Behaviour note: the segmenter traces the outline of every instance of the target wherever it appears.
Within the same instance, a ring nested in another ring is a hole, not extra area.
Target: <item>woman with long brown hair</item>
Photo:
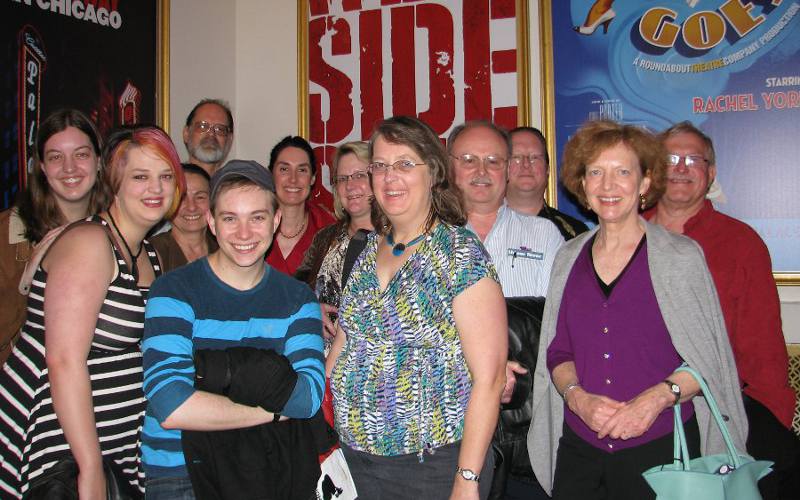
[[[30,284],[29,278],[20,286],[21,279],[32,274],[40,257],[64,225],[105,209],[108,199],[107,191],[100,179],[101,138],[95,126],[86,115],[75,109],[62,109],[52,113],[42,122],[37,134],[33,170],[28,176],[26,188],[19,193],[16,207],[0,213],[0,294],[5,299],[0,318],[0,366],[5,362],[24,322],[27,289]],[[29,273],[25,273],[26,265],[32,261]]]

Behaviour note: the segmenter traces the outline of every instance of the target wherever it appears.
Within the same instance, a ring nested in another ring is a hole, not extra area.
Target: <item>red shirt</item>
[[[271,247],[267,254],[266,260],[268,264],[279,271],[292,276],[302,262],[305,252],[311,244],[314,237],[319,230],[328,225],[334,223],[336,219],[327,211],[315,204],[311,203],[306,203],[306,209],[308,216],[308,224],[305,231],[288,256],[283,255],[277,242],[277,230]]]
[[[772,273],[771,261],[767,247],[755,231],[745,223],[715,210],[710,201],[706,200],[702,209],[684,224],[684,234],[693,239],[701,246],[716,287],[744,393],[763,404],[788,428],[791,424],[796,396],[788,383],[788,357],[782,330],[779,299]],[[650,219],[656,214],[654,208],[645,213],[645,218]]]

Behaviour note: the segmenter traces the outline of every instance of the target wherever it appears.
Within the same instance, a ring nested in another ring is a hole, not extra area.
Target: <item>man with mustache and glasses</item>
[[[189,155],[188,162],[199,165],[211,175],[221,166],[227,157],[233,142],[233,118],[229,105],[223,100],[206,98],[197,103],[188,115],[183,132],[183,140]]]
[[[795,395],[788,382],[788,359],[781,326],[780,305],[768,249],[756,232],[745,223],[717,211],[706,196],[716,174],[715,153],[711,139],[687,120],[662,131],[660,138],[668,156],[667,183],[666,191],[656,206],[646,212],[644,217],[674,232],[683,234],[695,240],[702,248],[715,284],[738,370],[749,427],[747,450],[754,458],[775,461],[774,471],[759,482],[763,499],[794,498],[800,488],[798,484],[798,439],[790,430],[794,409]]]
[[[526,215],[510,209],[505,201],[512,147],[508,133],[487,121],[471,121],[454,128],[447,141],[454,181],[463,194],[468,221],[467,227],[480,238],[496,266],[504,297],[542,297],[546,294],[553,260],[564,239],[556,226],[549,220],[533,215]],[[491,497],[502,494],[507,498],[547,498],[535,480],[530,466],[525,442],[530,416],[526,397],[520,407],[502,410],[501,414],[502,442],[513,441],[520,444],[509,447],[503,446],[503,459],[511,473],[509,479],[504,486],[501,479],[494,480]],[[501,402],[511,402],[516,382],[516,374],[524,375],[529,371],[516,361],[508,361],[507,366],[507,381]],[[518,437],[504,422],[510,418],[514,420],[513,427],[523,430]],[[524,477],[516,477],[515,472],[521,469],[529,471]],[[528,359],[536,359],[536,352],[525,353]],[[513,417],[505,418],[505,412],[515,412]]]
[[[505,202],[511,146],[508,134],[489,122],[474,121],[455,127],[448,139],[448,146],[455,182],[462,192],[468,215],[468,227],[480,238],[493,260],[501,280],[504,296],[545,296],[553,260],[564,239],[553,223],[543,218],[522,214],[510,209]]]

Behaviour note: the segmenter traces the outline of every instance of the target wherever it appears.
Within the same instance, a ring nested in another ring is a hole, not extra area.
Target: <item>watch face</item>
[[[461,469],[460,468],[459,473],[464,479],[472,481],[476,481],[478,479],[478,475],[473,472],[472,470],[466,469]]]
[[[675,394],[680,394],[680,387],[676,384],[672,383],[670,386],[671,391]]]

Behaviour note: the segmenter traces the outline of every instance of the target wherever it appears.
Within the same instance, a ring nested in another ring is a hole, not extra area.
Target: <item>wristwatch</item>
[[[674,404],[678,404],[681,397],[681,390],[679,385],[668,379],[666,379],[662,382],[667,385],[675,398]]]
[[[469,469],[458,467],[457,470],[457,474],[461,476],[464,479],[469,481],[480,482],[480,475]]]

